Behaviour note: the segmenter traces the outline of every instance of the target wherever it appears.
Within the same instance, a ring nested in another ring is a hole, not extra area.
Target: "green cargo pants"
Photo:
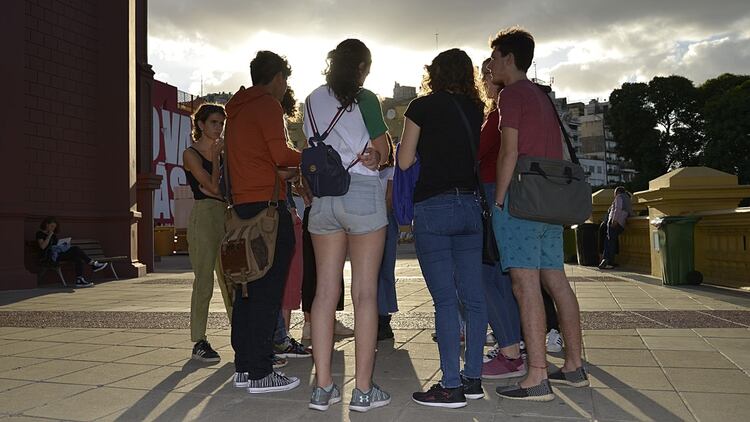
[[[196,342],[206,339],[206,330],[209,307],[214,289],[214,272],[216,274],[228,317],[231,322],[232,305],[229,298],[220,268],[218,251],[225,232],[224,226],[226,203],[211,199],[196,200],[190,215],[187,236],[190,261],[195,275],[192,292],[190,325],[191,333],[191,341]]]

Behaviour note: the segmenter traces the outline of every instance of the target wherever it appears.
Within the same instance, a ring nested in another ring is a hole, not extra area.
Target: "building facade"
[[[5,82],[7,111],[2,122],[0,154],[7,159],[0,172],[8,183],[0,203],[0,231],[5,236],[0,251],[0,289],[31,288],[37,285],[36,275],[31,273],[24,243],[33,239],[42,219],[50,215],[59,218],[63,236],[99,240],[106,255],[127,256],[127,262],[117,264],[117,273],[126,277],[142,276],[153,263],[153,191],[161,180],[151,169],[151,118],[150,91],[153,72],[147,62],[147,0],[115,0],[103,2],[86,0],[58,0],[38,1],[10,0],[3,3],[0,26],[5,46],[0,75]]]

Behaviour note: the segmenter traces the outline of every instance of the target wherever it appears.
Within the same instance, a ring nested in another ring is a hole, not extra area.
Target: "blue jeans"
[[[278,314],[277,322],[274,334],[273,342],[275,345],[279,345],[284,344],[288,341],[289,337],[287,331],[286,333],[285,321],[280,311]]]
[[[502,273],[502,265],[498,262],[495,266],[482,265],[482,277],[486,299],[489,324],[500,347],[505,347],[519,343],[521,338],[519,308],[512,290],[510,275]],[[484,187],[487,198],[495,198],[496,183],[485,183]]]
[[[379,274],[377,295],[378,311],[378,315],[385,316],[398,311],[397,297],[395,283],[396,283],[395,272],[396,257],[399,233],[399,226],[392,211],[388,213],[388,219],[389,223],[386,229],[386,233],[385,246]]]
[[[607,230],[607,238],[604,246],[603,257],[610,264],[614,262],[615,255],[618,253],[619,240],[619,236],[624,230],[619,224],[617,225],[608,225]]]
[[[442,385],[447,388],[454,388],[462,385],[459,370],[460,347],[458,314],[460,300],[466,322],[466,349],[464,375],[469,378],[481,378],[482,357],[487,325],[487,312],[482,285],[482,231],[481,212],[476,195],[456,194],[441,194],[415,204],[414,227],[415,244],[418,259],[435,307],[435,320],[442,374]]]

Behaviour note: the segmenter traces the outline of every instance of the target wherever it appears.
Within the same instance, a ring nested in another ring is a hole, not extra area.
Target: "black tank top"
[[[208,196],[200,190],[200,183],[190,171],[186,171],[187,179],[193,193],[195,200],[211,199],[218,200],[222,200],[212,196]],[[205,158],[197,149],[191,146],[189,149],[193,150],[201,159],[203,169],[211,175],[213,168],[213,163]]]

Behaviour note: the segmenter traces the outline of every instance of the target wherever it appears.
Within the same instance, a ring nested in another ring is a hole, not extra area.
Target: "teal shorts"
[[[513,268],[532,269],[544,269],[563,270],[563,226],[555,225],[517,218],[510,215],[506,206],[502,210],[495,207],[493,213],[493,228],[500,252],[503,271],[508,271]],[[504,204],[508,204],[507,196]]]

